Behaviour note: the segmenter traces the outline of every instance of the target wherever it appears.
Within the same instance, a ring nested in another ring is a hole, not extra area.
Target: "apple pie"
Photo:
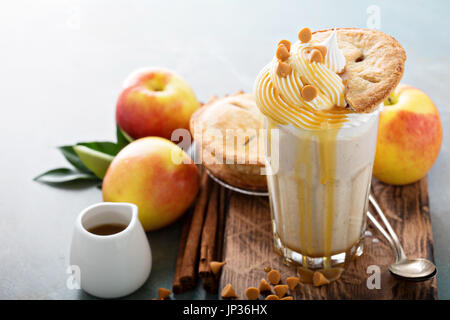
[[[264,167],[263,138],[262,130],[264,126],[264,121],[252,95],[240,92],[233,95],[222,98],[213,97],[202,107],[195,112],[191,118],[190,129],[202,158],[202,163],[214,176],[231,185],[243,189],[257,191],[267,191],[266,177],[262,171]]]
[[[338,45],[346,59],[346,63],[344,71],[340,74],[345,82],[345,98],[350,107],[357,112],[370,112],[384,101],[395,88],[398,84],[403,76],[406,57],[406,53],[400,44],[391,36],[379,31],[370,29],[348,28],[337,28]],[[313,32],[312,39],[321,42],[328,38],[334,29],[330,29]]]

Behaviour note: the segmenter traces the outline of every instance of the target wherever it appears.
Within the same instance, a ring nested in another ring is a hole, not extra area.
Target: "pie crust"
[[[346,67],[341,76],[346,82],[346,100],[349,104],[351,108],[358,112],[370,112],[383,102],[395,88],[399,83],[403,75],[406,58],[406,53],[398,41],[391,36],[379,31],[370,29],[348,28],[337,28],[338,44],[346,59]],[[317,31],[313,33],[313,40],[317,40],[322,41],[329,37],[333,29]]]
[[[202,158],[203,165],[216,177],[230,185],[248,190],[259,191],[267,191],[267,185],[266,177],[261,171],[265,165],[264,159],[262,130],[264,126],[264,121],[252,95],[239,92],[233,95],[222,98],[213,97],[202,107],[193,114],[190,121],[190,130]]]

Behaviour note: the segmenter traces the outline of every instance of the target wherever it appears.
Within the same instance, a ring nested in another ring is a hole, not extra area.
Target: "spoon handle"
[[[399,262],[399,257],[397,249],[391,237],[388,232],[385,231],[385,230],[380,224],[368,210],[367,215],[367,216],[369,219],[375,226],[379,231],[388,241],[392,248],[394,253],[396,263],[398,260]]]
[[[398,254],[398,258],[401,260],[406,259],[406,256],[399,240],[395,232],[388,221],[386,217],[379,206],[374,197],[370,194],[369,196],[369,200],[377,212],[387,229],[390,235],[397,250]]]

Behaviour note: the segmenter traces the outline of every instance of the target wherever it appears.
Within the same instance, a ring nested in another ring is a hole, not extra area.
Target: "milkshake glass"
[[[286,40],[280,41],[274,58],[260,73],[256,79],[254,92],[257,105],[265,117],[266,130],[265,149],[266,165],[275,248],[288,263],[296,263],[308,269],[327,269],[344,264],[354,256],[362,253],[361,240],[365,231],[369,192],[376,146],[378,122],[380,106],[367,113],[358,113],[350,108],[345,98],[346,84],[342,76],[346,66],[346,60],[338,46],[336,30],[327,39],[320,43],[312,39],[309,29],[305,28],[299,34],[299,41],[292,45]]]
[[[284,257],[287,262],[299,264],[309,269],[319,269],[343,264],[355,255],[362,253],[362,238],[365,230],[368,201],[376,144],[379,109],[369,114],[355,114],[341,128],[316,130],[295,128],[291,126],[281,125],[266,117],[266,141],[265,145],[266,165],[269,173],[268,182],[275,249]],[[278,130],[278,143],[271,143],[272,130]]]

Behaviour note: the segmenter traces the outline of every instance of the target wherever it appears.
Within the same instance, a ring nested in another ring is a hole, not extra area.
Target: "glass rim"
[[[356,128],[361,126],[362,124],[367,122],[374,117],[379,115],[379,114],[383,109],[384,103],[382,103],[375,108],[375,109],[368,113],[349,113],[350,117],[346,123],[352,123],[351,127],[347,125],[347,126],[343,125],[341,128],[337,128],[314,129],[299,127],[297,127],[290,123],[284,125],[279,123],[273,119],[269,116],[262,114],[265,120],[269,119],[275,123],[276,123],[278,129],[289,131],[306,131],[310,132],[331,131],[335,130],[338,131],[348,129]],[[359,123],[356,124],[354,123],[359,120]],[[366,118],[364,119],[361,121],[362,118]]]

